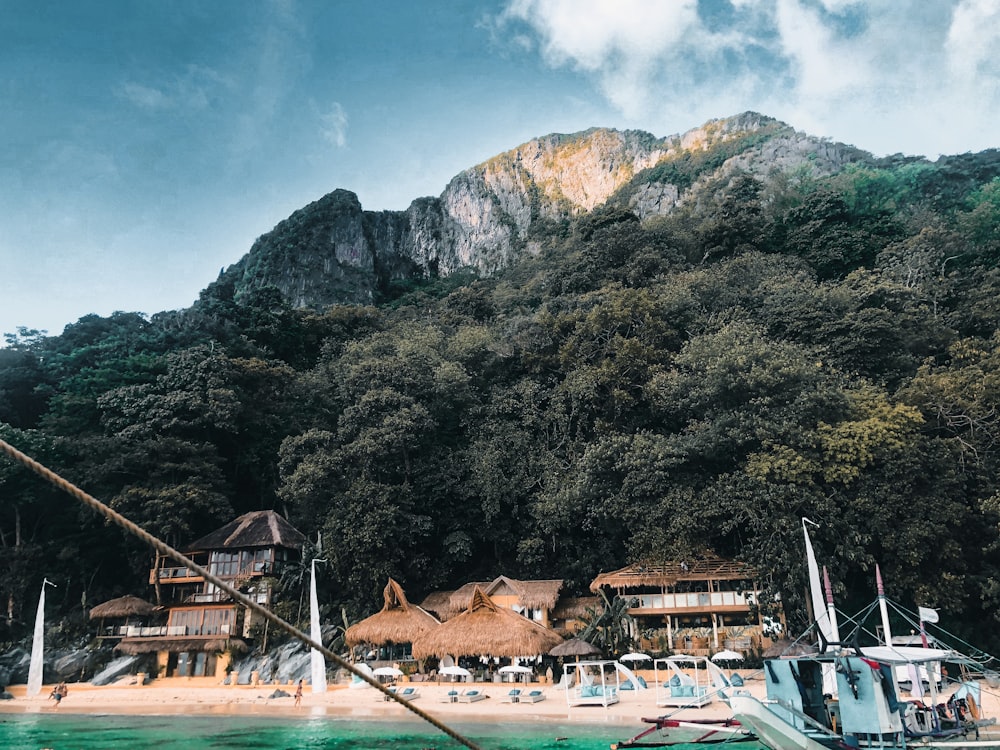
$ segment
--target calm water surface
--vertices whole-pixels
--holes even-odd
[[[62,715],[0,715],[0,748],[7,750],[137,750],[198,750],[245,749],[268,750],[358,750],[365,748],[394,748],[398,750],[451,750],[465,747],[431,727],[418,721],[356,721],[327,718],[289,720],[269,717],[195,716]],[[639,727],[542,724],[455,724],[453,728],[486,750],[608,750],[610,743],[629,738]],[[741,743],[740,750],[751,750],[747,743]]]

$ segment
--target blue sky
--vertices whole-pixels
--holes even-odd
[[[85,314],[121,310],[151,313],[188,306],[223,267],[237,261],[257,238],[295,210],[339,186],[355,191],[366,209],[403,209],[416,197],[439,194],[454,174],[535,136],[599,126],[643,129],[662,137],[749,109],[777,117],[799,129],[883,154],[900,152],[930,156],[999,147],[995,124],[1000,113],[1000,5],[992,0],[411,0],[208,0],[56,2],[48,0],[0,0],[0,334],[23,326],[56,332]]]

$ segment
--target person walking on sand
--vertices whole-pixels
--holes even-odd
[[[58,708],[62,700],[68,693],[68,689],[65,682],[60,682],[53,690],[49,697],[55,700],[55,704],[54,708]]]
[[[303,695],[303,679],[299,679],[297,687],[294,697],[294,707],[300,707]]]

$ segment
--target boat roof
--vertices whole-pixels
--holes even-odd
[[[859,651],[847,650],[840,652],[831,651],[787,657],[779,657],[778,660],[815,661],[832,661],[844,655],[850,656],[857,655],[883,663],[893,665],[918,664],[934,662],[971,662],[970,658],[959,652],[948,649],[901,646],[871,646],[861,647]]]

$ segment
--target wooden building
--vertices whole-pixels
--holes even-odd
[[[612,572],[600,574],[591,584],[590,589],[596,593],[603,589],[610,599],[617,595],[629,599],[629,613],[634,619],[642,648],[662,652],[669,650],[695,655],[709,655],[721,649],[729,649],[745,653],[766,648],[783,627],[782,623],[761,616],[757,605],[760,600],[755,571],[744,563],[723,559],[710,552],[697,558],[659,563],[635,564]]]
[[[234,653],[245,652],[253,623],[250,610],[245,611],[226,594],[200,576],[168,558],[159,558],[148,579],[155,588],[158,600],[167,610],[166,625],[158,628],[144,628],[140,636],[124,638],[116,648],[125,653],[157,653],[158,672],[165,676],[223,676]],[[184,553],[195,562],[265,606],[271,605],[272,589],[269,579],[279,574],[282,565],[299,558],[305,537],[276,512],[268,510],[247,513],[188,546]]]
[[[499,607],[511,610],[547,628],[552,628],[552,613],[558,603],[563,583],[561,579],[523,581],[500,576],[489,582],[469,582],[453,592],[433,592],[426,597],[420,606],[425,610],[434,612],[443,623],[468,609],[477,588]]]

